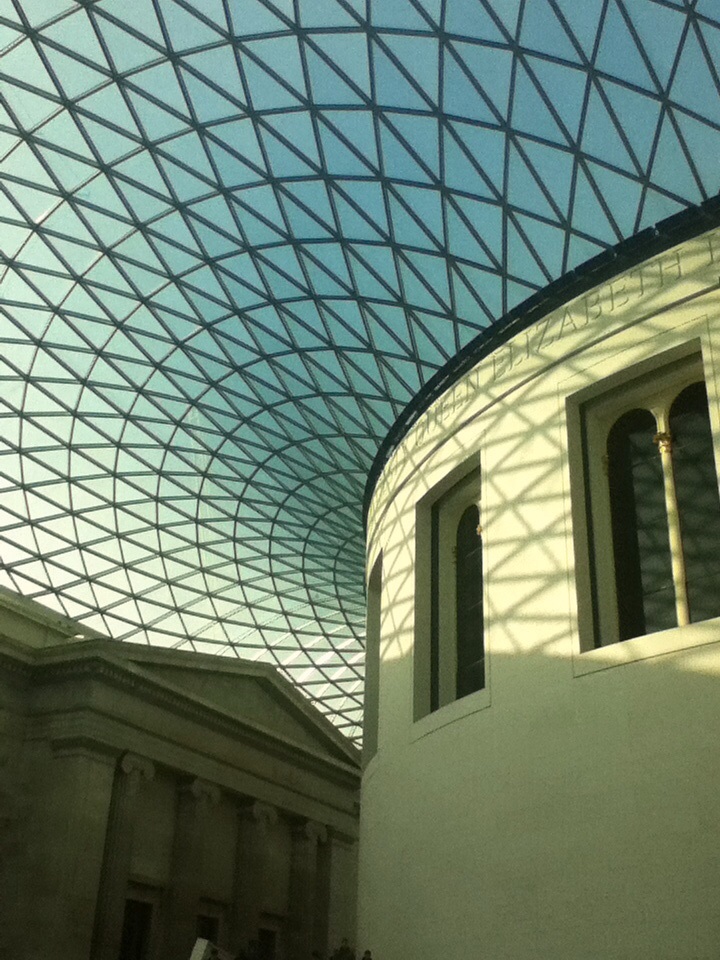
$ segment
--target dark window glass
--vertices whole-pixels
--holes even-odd
[[[440,502],[436,502],[432,507],[431,516],[431,613],[430,636],[430,712],[437,710],[439,706],[439,697],[440,601],[439,584],[440,574],[440,545],[439,541],[440,519]]]
[[[146,960],[148,955],[153,905],[147,902],[128,898],[125,903],[124,915],[119,956],[118,960]]]
[[[715,464],[706,390],[703,383],[697,382],[682,391],[671,406],[669,426],[672,438],[672,457],[687,585],[690,620],[696,622],[720,615],[720,498]]]
[[[262,928],[259,931],[259,954],[260,960],[275,960],[276,954],[276,940],[277,938],[276,931],[268,929]]]
[[[619,638],[623,640],[676,626],[676,613],[662,463],[654,438],[657,428],[654,416],[648,410],[632,410],[620,417],[610,430],[607,447],[608,459],[608,474],[619,625]]]
[[[203,939],[210,941],[215,944],[217,944],[219,928],[219,921],[217,917],[205,915],[197,915],[196,936]]]
[[[458,525],[456,540],[456,628],[457,650],[457,698],[481,689],[485,686],[484,665],[483,621],[482,542],[479,530],[479,509],[474,503],[464,511]]]

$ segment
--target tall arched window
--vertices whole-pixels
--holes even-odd
[[[484,666],[483,617],[483,584],[482,545],[479,510],[476,504],[472,504],[464,510],[457,527],[455,554],[456,569],[456,686],[458,699],[485,687]]]
[[[680,360],[587,404],[584,413],[585,498],[587,509],[587,539],[590,549],[589,584],[592,595],[595,645],[601,645],[720,616],[720,496],[707,394],[700,359]]]
[[[483,542],[480,532],[480,470],[477,466],[454,484],[450,478],[418,505],[416,534],[415,627],[414,671],[415,677],[414,714],[417,719],[484,688],[486,684],[483,602]]]
[[[690,623],[720,616],[720,496],[714,455],[706,389],[704,383],[696,382],[685,388],[677,397],[670,408],[669,421],[673,470],[684,569],[687,591],[688,616]]]
[[[662,465],[654,439],[657,432],[655,417],[648,410],[634,409],[622,415],[613,425],[608,435],[607,458],[619,633],[620,640],[675,626],[675,602]]]

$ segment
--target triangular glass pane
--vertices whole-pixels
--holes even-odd
[[[612,107],[641,165],[645,167],[649,159],[660,115],[661,106],[660,102],[611,82],[603,81],[603,86]]]
[[[387,49],[396,57],[404,69],[433,101],[437,102],[438,96],[438,79],[439,45],[435,38],[426,38],[419,36],[405,36],[392,34],[384,38]]]
[[[660,4],[649,6],[631,3],[627,5],[627,11],[638,34],[643,47],[652,63],[653,68],[663,87],[668,84],[680,40],[687,23],[685,11],[675,10]]]
[[[560,119],[573,139],[577,137],[588,80],[585,71],[563,65],[544,59],[532,58],[530,68],[545,92],[547,98],[552,104]],[[567,137],[563,136],[561,142],[567,142]]]
[[[265,163],[252,120],[248,119],[233,120],[228,123],[223,123],[207,128],[218,139],[217,143],[214,139],[209,140],[210,150],[216,162],[221,168],[221,172],[230,174],[232,180],[232,166],[227,165],[237,163],[237,159],[225,150],[225,147],[235,152],[240,159],[257,167],[261,170],[265,170]]]
[[[277,32],[281,30],[287,29],[286,24],[276,16],[274,12],[264,3],[259,0],[229,0],[230,18],[234,35],[238,37],[245,37],[260,34]]]
[[[534,79],[523,69],[518,68],[515,77],[512,106],[512,123],[514,128],[551,142],[566,143],[567,139],[552,113],[549,104],[552,103],[554,107],[557,100],[556,95],[545,93],[546,99],[541,95]],[[563,70],[563,74],[569,71]]]
[[[439,172],[439,125],[435,117],[421,116],[412,117],[402,114],[394,114],[392,118],[392,125],[400,134],[420,160],[437,176]]]
[[[214,180],[214,173],[206,154],[203,142],[197,132],[193,131],[165,142],[162,146],[163,153],[167,153],[173,159],[184,165],[194,172],[205,177],[210,180]]]
[[[611,207],[614,217],[623,236],[630,236],[639,230],[637,219],[644,188],[643,184],[639,181],[615,172],[595,163],[589,162],[588,167],[601,193],[607,200]]]
[[[616,0],[611,0],[606,13],[596,64],[598,69],[610,75],[650,90],[654,90],[655,86],[636,42],[625,20]]]
[[[557,4],[561,13],[587,57],[591,58],[597,38],[597,30],[604,7],[604,0],[583,0],[582,4],[574,0],[557,0]]]
[[[250,98],[255,109],[260,110],[270,110],[297,107],[300,102],[299,96],[287,89],[267,73],[262,66],[247,58],[243,62],[243,68],[250,92]]]
[[[51,68],[56,76],[58,84],[62,92],[69,99],[75,99],[81,97],[89,91],[102,85],[107,82],[107,74],[93,68],[48,45],[45,49],[45,55]]]
[[[382,165],[385,176],[400,180],[430,183],[432,180],[431,173],[424,169],[416,159],[394,130],[383,124],[380,131],[380,139],[382,150]]]
[[[161,140],[174,135],[187,128],[187,121],[182,117],[177,116],[137,94],[129,93],[130,99],[142,125],[146,140],[150,142]]]
[[[437,190],[403,185],[397,185],[395,190],[403,199],[408,207],[414,211],[439,246],[444,246],[443,206],[441,193]]]
[[[354,88],[349,85],[341,72],[330,65],[323,59],[308,45],[306,52],[306,59],[313,102],[319,105],[334,105],[358,103],[364,103],[363,99]]]
[[[386,27],[398,27],[415,30],[422,29],[429,29],[429,25],[423,16],[409,0],[383,0],[382,4],[370,3],[370,9],[373,26],[381,28]]]
[[[446,53],[444,67],[443,98],[443,113],[457,116],[465,119],[490,123],[497,122],[498,118],[474,83],[468,76],[462,65],[450,53]]]
[[[519,142],[529,164],[543,182],[558,206],[562,217],[566,217],[569,203],[571,186],[573,181],[573,169],[576,162],[576,155],[569,150],[562,150],[528,139],[522,138]]]
[[[131,82],[145,93],[167,105],[172,110],[184,116],[188,117],[188,108],[174,68],[170,63],[164,63],[151,67],[134,74]]]
[[[445,29],[448,33],[490,41],[497,43],[504,43],[506,38],[494,19],[488,12],[481,0],[446,0]]]
[[[81,9],[43,28],[41,37],[50,39],[77,54],[99,65],[105,65],[106,61],[104,52],[92,27],[91,19]]]
[[[173,0],[159,0],[160,8],[165,26],[167,30],[172,48],[177,51],[188,49],[209,43],[216,42],[220,39],[220,34],[202,20],[191,13]]]
[[[108,127],[121,128],[136,137],[140,136],[139,130],[118,87],[114,84],[111,84],[83,99],[79,104],[81,117],[87,112],[94,115],[100,124],[107,123]]]
[[[56,93],[56,84],[48,72],[38,52],[30,39],[25,39],[7,51],[3,52],[2,63],[3,73],[10,76],[22,78],[25,82],[38,89],[52,94]]]
[[[466,222],[452,205],[448,204],[447,220],[448,226],[448,250],[454,257],[469,260],[475,263],[490,267],[495,266],[486,249],[481,244],[476,236],[470,231]]]
[[[116,69],[120,73],[129,72],[159,59],[158,51],[137,37],[132,35],[104,17],[98,16],[95,21],[98,26],[112,58]]]
[[[376,98],[379,105],[387,107],[418,109],[428,109],[428,101],[419,94],[415,88],[388,57],[378,44],[373,43],[373,57],[376,91]]]
[[[549,0],[535,0],[525,4],[521,26],[520,41],[524,48],[546,54],[554,58],[579,63],[580,58],[563,24],[556,16],[554,7]]]
[[[685,203],[650,188],[646,191],[642,213],[642,225],[648,225],[653,224],[682,211],[687,207]]]
[[[720,93],[716,79],[718,75],[717,61],[715,62],[714,77],[707,61],[702,52],[694,31],[690,30],[687,35],[678,67],[670,92],[671,99],[682,106],[711,120],[716,124],[720,124]],[[720,40],[715,51],[720,53]],[[708,29],[707,34],[712,35]]]
[[[69,111],[64,111],[42,125],[36,134],[36,140],[49,143],[56,147],[61,147],[64,153],[71,152],[91,161],[95,159],[72,115]]]
[[[720,181],[720,135],[717,130],[699,121],[677,112],[675,118],[680,128],[683,139],[687,145],[696,168],[708,194],[712,194]]]
[[[428,286],[432,292],[434,302],[431,307],[435,309],[449,306],[450,296],[446,261],[444,257],[437,255],[432,255],[414,251],[405,251],[403,258],[413,269],[414,274],[420,279],[423,284]],[[408,276],[407,270],[403,270],[404,279]]]
[[[298,43],[295,37],[290,36],[256,41],[251,41],[246,44],[247,49],[271,68],[292,91],[296,96],[302,98],[306,97],[307,93]]]
[[[544,185],[543,181],[538,181],[520,153],[516,148],[512,147],[510,151],[508,179],[508,194],[512,199],[514,205],[529,212],[538,214],[553,219],[553,210],[543,190]]]
[[[20,128],[26,130],[31,130],[57,111],[57,104],[38,94],[31,92],[6,81],[0,78],[0,101],[4,102],[5,109],[16,117]],[[11,125],[16,126],[12,120]]]
[[[654,163],[652,169],[652,176],[654,185],[691,200],[700,200],[699,184],[688,164],[687,158],[679,139],[670,115],[666,114],[659,139]]]
[[[635,172],[637,168],[629,154],[621,138],[615,123],[610,115],[602,98],[595,87],[590,92],[581,145],[584,153],[631,172]]]
[[[347,200],[347,208],[352,209],[353,213],[370,222],[370,227],[384,238],[389,232],[383,190],[379,183],[372,181],[360,181],[338,180],[336,184],[336,196],[341,196]],[[377,235],[373,235],[372,239],[377,239]]]
[[[135,0],[132,9],[121,3],[113,5],[113,13],[115,17],[125,21],[127,25],[154,43],[164,47],[165,43],[163,34],[153,0]],[[138,24],[142,24],[142,29],[138,29]]]
[[[539,258],[529,238],[522,234],[511,219],[507,225],[508,262],[510,275],[527,279],[528,283],[537,287],[546,285],[550,278],[542,269],[538,262]],[[530,290],[525,295],[529,295]]]
[[[300,8],[300,19],[303,26],[307,28],[325,28],[335,26],[340,27],[357,26],[357,19],[336,0],[314,0],[309,4],[303,4]]]
[[[314,34],[311,42],[325,52],[335,68],[343,74],[369,98],[371,94],[371,86],[368,53],[368,42],[364,32],[331,35],[321,34]]]
[[[616,228],[611,224],[600,200],[600,193],[599,188],[593,186],[582,169],[578,169],[572,214],[572,222],[578,232],[583,232],[599,241],[604,241],[609,245],[617,243],[621,238]]]

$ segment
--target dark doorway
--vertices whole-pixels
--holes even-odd
[[[196,936],[209,941],[217,945],[219,930],[219,921],[218,917],[205,915],[197,915]]]
[[[132,899],[127,899],[125,905],[119,960],[146,960],[148,955],[152,918],[153,905],[149,902]]]
[[[277,935],[275,930],[264,928],[260,928],[258,932],[259,936],[259,956],[260,960],[275,960],[276,954],[276,941]]]

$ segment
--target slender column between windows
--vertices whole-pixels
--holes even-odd
[[[683,554],[679,512],[676,492],[672,453],[672,437],[668,430],[662,429],[654,436],[654,442],[658,445],[662,465],[668,526],[668,536],[670,548],[672,574],[675,593],[675,603],[678,626],[687,625],[690,621],[685,563]],[[658,421],[659,426],[665,427],[665,417],[663,413]]]

